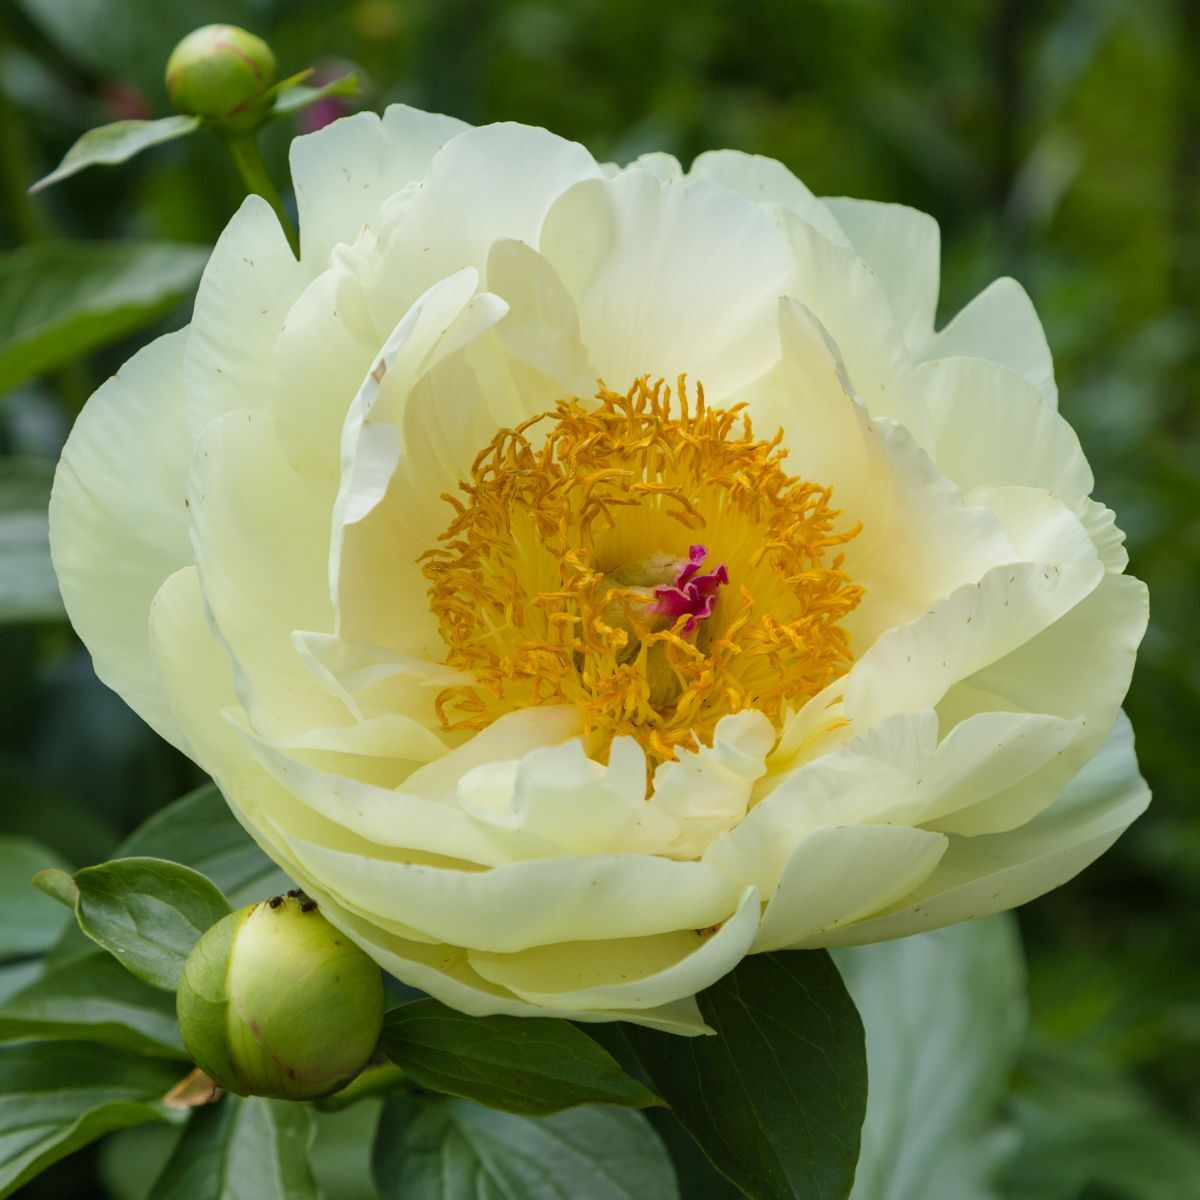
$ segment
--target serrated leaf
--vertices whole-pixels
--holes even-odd
[[[315,87],[296,82],[281,88],[270,114],[272,120],[292,115],[323,99],[334,97],[347,97],[357,95],[360,89],[360,81],[357,73],[351,73],[323,85]]]
[[[30,1042],[0,1046],[0,1198],[6,1197],[56,1161],[113,1130],[156,1121],[180,1120],[180,1114],[158,1102],[178,1077],[178,1067],[159,1061],[149,1060],[105,1046],[69,1041],[46,1043]]]
[[[621,1028],[653,1084],[716,1167],[753,1200],[845,1200],[853,1180],[866,1101],[866,1064],[862,1023],[831,959],[823,950],[752,955],[697,998],[702,1014],[718,1036],[683,1038],[628,1025]]]
[[[180,1140],[152,1189],[149,1200],[320,1200],[307,1157],[314,1133],[310,1111],[298,1103],[226,1095],[220,1103],[195,1110]]]
[[[382,1200],[675,1200],[679,1195],[670,1161],[660,1140],[642,1114],[610,1107],[580,1107],[548,1117],[526,1117],[495,1111],[464,1100],[394,1094],[385,1104],[374,1147],[373,1171]]]
[[[35,888],[32,881],[35,873],[46,868],[57,868],[62,860],[52,851],[28,839],[5,837],[0,839],[0,960],[43,953],[58,939],[67,918],[61,907]]]
[[[216,787],[206,783],[153,815],[118,848],[116,857],[150,856],[182,864],[202,873],[222,891],[234,908],[284,892],[295,886],[263,853],[236,820]]]
[[[169,242],[95,242],[66,240],[40,242],[0,255],[0,392],[60,367],[155,320],[196,285],[209,253],[205,247]]]
[[[660,1104],[659,1098],[625,1073],[611,1055],[583,1032],[564,1021],[503,1016],[471,1017],[428,998],[403,1005],[387,1013],[380,1049],[418,1085],[429,1090],[466,1098],[496,1109],[527,1115],[546,1115],[584,1104],[613,1104],[639,1108]]]
[[[47,970],[26,987],[12,995],[0,1006],[0,1041],[70,1039],[93,1041],[149,1055],[187,1060],[179,1035],[173,997],[137,980],[106,954],[100,953]]]
[[[995,1127],[1025,1028],[1024,971],[1019,939],[1012,916],[1005,914],[887,943],[836,950],[833,955],[865,1024],[870,1087],[861,1153],[851,1200],[992,1200],[1002,1149]]]
[[[54,464],[42,460],[17,458],[0,461],[0,624],[65,619],[65,612],[50,557],[48,519],[47,513]]]
[[[127,161],[148,148],[189,135],[200,127],[201,119],[196,116],[177,115],[154,120],[124,120],[88,130],[71,146],[58,166],[29,188],[30,193],[35,193],[94,165],[114,165]]]
[[[75,913],[83,932],[110,952],[133,975],[151,985],[174,994],[186,958],[200,936],[231,910],[222,892],[202,874],[189,867],[158,858],[138,857],[118,859],[79,871],[73,878],[79,890]]]

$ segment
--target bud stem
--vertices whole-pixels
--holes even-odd
[[[251,131],[222,131],[222,139],[248,193],[257,194],[269,203],[276,214],[294,254],[299,258],[299,240],[295,229],[284,210],[280,196],[266,169],[259,149],[255,132]]]

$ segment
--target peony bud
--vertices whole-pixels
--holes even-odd
[[[376,1047],[382,1024],[384,997],[381,973],[373,961],[325,920],[313,902],[298,892],[245,907],[221,920],[202,936],[186,960],[176,999],[183,1042],[196,1062],[219,1086],[235,1093],[297,1100],[315,1098],[339,1090],[363,1069]]]
[[[276,81],[277,65],[271,49],[262,39],[236,26],[215,24],[199,28],[180,41],[169,58],[166,71],[166,84],[171,100],[181,112],[219,119],[225,121],[256,123],[260,101]]]

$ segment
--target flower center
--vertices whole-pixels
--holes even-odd
[[[860,526],[840,527],[829,489],[785,473],[781,431],[768,440],[756,438],[744,407],[708,408],[701,387],[691,401],[682,378],[675,390],[641,379],[624,395],[601,388],[593,405],[573,398],[513,429],[501,430],[477,457],[459,496],[445,496],[457,512],[437,547],[421,558],[450,666],[473,675],[473,682],[445,689],[436,703],[446,729],[481,729],[505,712],[536,705],[571,704],[582,709],[590,752],[603,758],[614,735],[632,735],[659,762],[710,740],[720,717],[748,708],[760,709],[775,723],[846,670],[851,660],[848,634],[839,621],[856,607],[864,593],[842,572],[842,555],[829,553],[855,536]]]

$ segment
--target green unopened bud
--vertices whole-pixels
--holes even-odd
[[[373,961],[323,918],[313,902],[297,892],[241,909],[218,922],[201,937],[185,963],[176,999],[183,1042],[199,1067],[220,1087],[238,1094],[299,1100],[324,1096],[340,1089],[361,1071],[375,1050],[381,1030],[384,1001],[381,973]]]
[[[266,94],[276,81],[277,65],[272,51],[263,40],[241,28],[230,25],[209,25],[197,29],[178,43],[167,62],[166,86],[173,104],[183,113],[215,118],[226,122],[256,124],[271,102]]]

